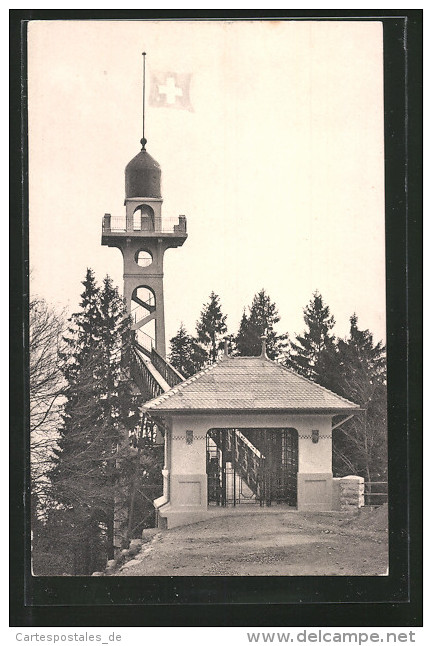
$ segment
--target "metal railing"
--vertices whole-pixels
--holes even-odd
[[[185,234],[187,229],[186,217],[181,215],[176,218],[161,218],[155,217],[154,223],[144,218],[141,221],[140,226],[137,226],[137,223],[133,221],[133,217],[127,218],[124,216],[113,216],[109,214],[105,214],[102,224],[103,233],[127,232],[134,233],[174,233]]]
[[[171,388],[185,380],[180,373],[170,364],[152,347],[151,356],[151,361],[153,365],[159,373],[168,384]]]
[[[140,390],[145,400],[148,401],[162,394],[163,390],[161,386],[150,371],[145,361],[141,358],[135,349],[131,354],[131,361],[130,365],[131,375],[136,384]]]
[[[274,503],[283,503],[295,508],[297,503],[298,441],[296,432],[288,428],[283,430],[267,429],[244,429],[211,429],[207,434],[207,461],[209,481],[209,502],[221,505],[234,504],[246,501],[236,494],[236,487],[240,482],[236,477],[240,478],[249,491],[246,502],[269,506]],[[283,450],[280,459],[276,458],[275,450],[277,446]],[[231,484],[235,489],[230,493]],[[261,439],[260,443],[256,442],[257,437]]]
[[[236,504],[240,502],[241,486],[241,480],[249,490],[249,496],[242,501],[261,505],[261,478],[263,462],[265,458],[238,429],[211,429],[207,435],[207,450],[210,456],[209,469],[209,487],[210,491],[209,502],[224,506],[228,504]],[[218,453],[211,452],[211,441],[222,454],[222,468],[220,468]],[[220,491],[215,487],[217,479],[222,482]],[[218,463],[220,472],[213,471]]]
[[[364,502],[365,506],[375,506],[382,505],[388,502],[388,485],[387,481],[370,482],[364,481]]]
[[[126,218],[122,216],[118,217],[116,216],[110,216],[109,222],[107,227],[106,218],[104,218],[104,222],[103,231],[126,231]]]
[[[234,461],[236,466],[240,471],[241,475],[248,486],[259,498],[261,494],[260,487],[260,477],[265,457],[239,430],[235,429],[233,434],[229,437],[229,441],[228,445],[233,453]]]

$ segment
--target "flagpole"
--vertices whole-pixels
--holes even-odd
[[[143,150],[145,150],[146,141],[145,136],[145,62],[146,52],[142,52],[143,58],[143,137],[141,141]]]

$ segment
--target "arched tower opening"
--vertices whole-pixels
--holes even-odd
[[[132,296],[132,304],[131,309],[132,327],[136,332],[136,339],[140,346],[149,352],[157,345],[156,340],[157,340],[155,320],[156,318],[156,297],[154,291],[147,286],[142,285],[133,289]]]
[[[155,230],[155,217],[154,210],[147,204],[142,204],[135,208],[133,215],[133,231],[152,232]]]

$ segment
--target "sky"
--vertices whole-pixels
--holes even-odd
[[[236,333],[244,306],[249,306],[255,293],[264,288],[277,305],[281,319],[278,330],[293,335],[304,331],[303,308],[318,289],[336,319],[335,333],[344,338],[349,332],[349,318],[355,310],[361,328],[370,328],[376,341],[385,339],[384,144],[383,125],[383,58],[381,22],[375,21],[30,21],[28,53],[29,135],[29,198],[31,290],[57,307],[76,312],[87,266],[93,268],[99,281],[108,273],[122,290],[122,257],[119,250],[101,246],[101,225],[103,214],[124,215],[124,167],[139,152],[142,133],[142,51],[146,51],[147,87],[153,71],[191,74],[190,97],[192,110],[146,106],[147,150],[162,166],[163,217],[187,216],[188,238],[183,247],[165,252],[164,279],[166,338],[172,338],[182,321],[190,333],[212,289],[219,295],[230,333]]]

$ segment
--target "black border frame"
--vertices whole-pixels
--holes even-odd
[[[293,626],[422,626],[422,491],[421,487],[422,347],[422,237],[421,228],[422,178],[422,10],[299,10],[295,11],[233,10],[23,10],[10,10],[10,169],[10,256],[11,260],[10,291],[11,352],[10,377],[11,428],[10,537],[10,626],[157,626],[161,625],[208,626],[228,625]],[[23,504],[22,473],[26,474],[24,498],[28,497],[28,442],[23,441],[26,425],[26,356],[22,341],[27,329],[28,283],[28,241],[25,215],[28,211],[26,96],[26,22],[30,20],[243,19],[305,19],[382,20],[384,28],[386,236],[389,395],[390,525],[390,576],[384,577],[155,577],[146,579],[131,577],[29,577],[29,520]]]

